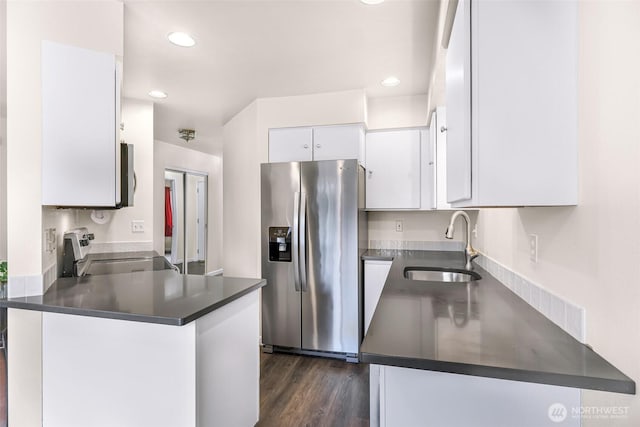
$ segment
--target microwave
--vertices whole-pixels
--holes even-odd
[[[123,143],[120,145],[121,155],[121,169],[120,173],[121,193],[120,191],[121,198],[120,203],[116,205],[116,208],[129,207],[134,206],[134,196],[137,184],[137,181],[134,169],[134,148],[133,144],[127,144]]]

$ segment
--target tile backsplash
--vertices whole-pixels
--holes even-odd
[[[152,251],[153,249],[153,241],[132,241],[110,242],[93,242],[91,245],[91,253],[100,253],[123,252]]]
[[[381,249],[404,250],[430,250],[453,251],[463,251],[465,246],[464,242],[460,241],[418,241],[396,240],[369,240],[369,249]]]
[[[526,302],[548,318],[579,341],[584,343],[586,338],[586,313],[585,309],[565,300],[526,278],[510,270],[501,264],[481,254],[475,261],[479,265]]]

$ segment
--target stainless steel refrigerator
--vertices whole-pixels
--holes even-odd
[[[364,171],[357,160],[322,161],[261,164],[262,245],[262,274],[268,283],[262,290],[262,339],[265,351],[276,350],[344,358],[350,361],[357,361],[362,332],[362,275],[360,257],[367,247],[367,227],[364,206]]]

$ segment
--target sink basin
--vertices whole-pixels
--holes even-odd
[[[404,277],[410,280],[438,282],[468,282],[481,279],[481,276],[473,271],[445,269],[418,267],[407,267],[404,271]]]

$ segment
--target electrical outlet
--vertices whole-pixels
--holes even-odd
[[[144,228],[144,220],[135,220],[131,221],[131,229],[132,233],[144,233],[145,229]]]
[[[529,237],[529,249],[530,261],[534,263],[538,263],[538,236],[534,234],[530,234]]]
[[[396,220],[395,231],[398,232],[403,232],[403,220]]]

